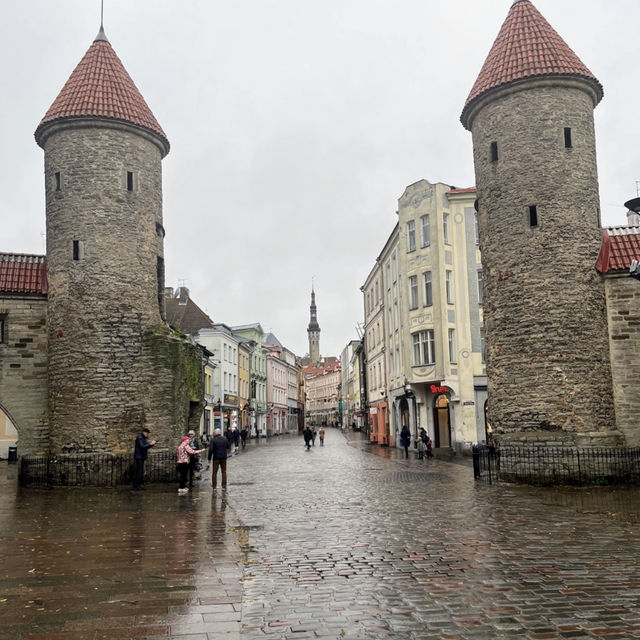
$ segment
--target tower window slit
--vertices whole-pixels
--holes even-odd
[[[60,172],[55,172],[55,190],[57,191],[61,191],[61,176]]]
[[[490,152],[491,162],[497,162],[498,160],[498,146],[497,142],[491,142],[490,148]]]
[[[572,132],[571,128],[566,127],[565,129],[564,127],[564,140],[565,148],[572,148]]]
[[[127,190],[129,191],[133,191],[134,189],[134,176],[133,172],[128,171],[127,174]]]
[[[73,240],[73,260],[75,261],[79,261],[80,259],[80,244],[79,240]]]
[[[530,227],[537,227],[538,225],[538,216],[537,207],[536,205],[532,205],[530,206],[529,207],[529,223]]]

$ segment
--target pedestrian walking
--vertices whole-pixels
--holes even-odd
[[[426,450],[426,446],[424,441],[420,438],[419,438],[417,442],[418,458],[419,460],[423,460],[425,455]]]
[[[144,466],[146,459],[147,459],[148,449],[156,445],[157,441],[153,440],[149,442],[148,437],[151,431],[147,428],[143,428],[141,432],[136,438],[134,447],[135,475],[133,483],[133,490],[143,490]]]
[[[243,450],[246,446],[246,442],[248,435],[248,431],[245,426],[240,432],[240,436]]]
[[[401,444],[405,451],[405,458],[408,459],[408,449],[410,445],[411,440],[411,436],[410,431],[406,423],[401,430],[400,439]]]
[[[190,446],[192,440],[191,436],[182,436],[182,440],[177,450],[177,462],[179,477],[179,483],[178,494],[185,494],[188,492],[187,483],[187,479],[190,469],[190,461],[192,457],[196,456],[200,453],[204,452],[204,449],[195,449]]]
[[[307,451],[309,451],[311,446],[311,442],[313,438],[313,435],[311,430],[308,426],[303,430],[303,435]]]
[[[189,456],[189,488],[192,489],[194,485],[194,480],[196,476],[196,473],[200,471],[202,467],[199,455],[195,454]],[[200,444],[194,430],[190,430],[188,434],[190,438],[190,447],[195,450],[200,449]],[[204,442],[202,446],[202,451],[205,451]]]
[[[240,434],[237,428],[238,427],[233,427],[233,429],[231,433],[231,437],[233,441],[234,447],[234,455],[238,454],[238,450],[240,439]]]
[[[315,446],[315,442],[317,435],[317,431],[315,427],[314,426],[312,433],[312,446]]]
[[[426,430],[424,428],[420,428],[419,437],[420,440],[426,444],[428,437]]]
[[[217,479],[218,469],[221,469],[222,483],[222,489],[226,491],[227,483],[227,461],[228,451],[230,444],[226,437],[222,435],[220,429],[215,429],[212,439],[209,446],[208,455],[208,459],[212,464],[212,486],[215,491],[217,488]]]
[[[325,431],[323,427],[321,427],[318,432],[318,434],[320,441],[320,446],[323,446],[324,444]]]

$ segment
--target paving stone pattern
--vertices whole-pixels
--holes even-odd
[[[437,460],[402,459],[397,454],[328,429],[325,446],[306,451],[299,437],[277,438],[255,443],[229,461],[229,490],[213,494],[207,479],[189,496],[179,496],[173,488],[157,486],[138,493],[121,490],[15,490],[8,479],[0,480],[0,531],[3,541],[0,586],[0,640],[94,640],[112,638],[177,638],[181,640],[258,639],[480,639],[640,638],[640,587],[638,519],[640,496],[639,489],[545,489],[474,483],[470,466]]]

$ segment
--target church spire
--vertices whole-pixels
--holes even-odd
[[[320,359],[319,344],[320,332],[321,330],[317,320],[317,310],[315,300],[315,292],[312,284],[310,312],[310,321],[307,329],[309,342],[309,355],[312,362],[318,362]]]

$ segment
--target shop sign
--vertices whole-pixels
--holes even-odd
[[[378,410],[376,407],[371,407],[369,411],[370,414],[373,415],[377,414]]]
[[[238,400],[237,396],[229,394],[224,394],[224,403],[227,404],[237,404]]]
[[[449,387],[434,385],[432,384],[430,387],[431,392],[434,394],[438,394],[449,393],[450,391]]]

